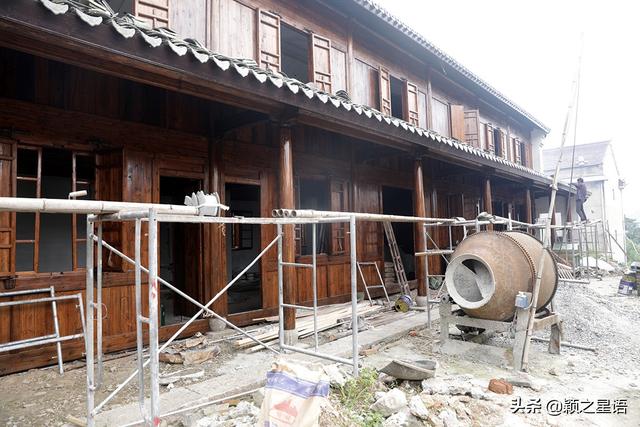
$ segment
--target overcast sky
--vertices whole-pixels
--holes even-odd
[[[640,219],[640,96],[640,1],[599,1],[555,0],[524,1],[502,0],[465,1],[419,0],[375,0],[381,5],[551,128],[544,147],[556,147],[560,145],[562,130],[570,98],[572,80],[577,68],[581,32],[584,36],[577,137],[578,143],[612,139],[620,171],[628,184],[623,194],[626,214]],[[566,144],[573,144],[571,133]]]

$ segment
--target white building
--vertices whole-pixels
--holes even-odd
[[[565,147],[559,174],[560,181],[567,184],[576,182],[579,177],[583,178],[588,190],[591,194],[584,206],[587,217],[591,221],[601,219],[611,235],[611,240],[605,235],[597,236],[605,242],[611,241],[611,253],[616,261],[625,262],[625,256],[622,248],[625,242],[625,235],[622,191],[625,185],[625,181],[621,176],[616,161],[612,144],[610,140],[606,141],[588,143],[575,146],[575,153],[573,146]],[[553,175],[560,153],[560,148],[544,149],[543,154],[544,173]],[[577,220],[578,216],[572,203],[572,219]],[[562,220],[565,221],[565,212],[561,212]]]

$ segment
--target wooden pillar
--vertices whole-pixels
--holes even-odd
[[[526,187],[525,192],[525,222],[529,223],[533,223],[533,210],[532,203],[531,192],[529,187]]]
[[[208,301],[227,284],[226,234],[224,224],[206,224],[203,230],[206,243],[203,269],[204,273],[204,300]],[[217,192],[223,204],[225,201],[224,174],[222,156],[222,141],[211,138],[209,145],[208,180],[208,192]],[[221,316],[228,315],[227,293],[224,293],[213,305],[212,309]]]
[[[424,182],[422,163],[422,159],[416,158],[414,164],[414,215],[420,217],[426,217],[426,208]],[[416,275],[418,286],[418,305],[427,306],[426,296],[427,298],[427,275],[425,262],[428,262],[428,257],[421,256],[415,258]],[[415,252],[424,252],[427,248],[424,231],[423,227],[424,223],[415,223],[414,242]]]
[[[492,207],[492,198],[491,187],[490,176],[486,176],[484,182],[484,211],[491,215],[493,214]],[[489,224],[486,228],[488,230],[493,230],[493,225]]]
[[[290,127],[281,126],[279,130],[279,168],[280,172],[279,179],[279,208],[288,209],[294,209],[294,182],[292,148],[292,132]],[[296,300],[296,273],[294,268],[286,265],[283,269],[283,302],[289,304],[295,304]],[[282,228],[284,233],[283,240],[283,262],[295,262],[295,225],[286,225]],[[295,314],[295,309],[289,308],[284,308],[284,322],[285,338],[286,344],[294,344],[297,338]]]

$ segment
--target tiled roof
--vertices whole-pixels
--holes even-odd
[[[439,48],[427,40],[417,32],[405,24],[388,11],[371,0],[351,0],[409,37],[471,81],[516,111],[545,132],[549,134],[550,129],[539,120],[509,99],[499,91],[479,77]]]
[[[235,74],[242,78],[252,78],[263,84],[268,84],[276,88],[289,91],[300,96],[304,96],[313,101],[328,104],[349,114],[363,115],[372,120],[402,129],[411,133],[511,168],[519,170],[531,176],[548,181],[548,177],[544,174],[456,140],[413,125],[403,120],[384,115],[376,109],[351,102],[344,98],[318,90],[304,83],[280,73],[260,68],[254,60],[228,57],[208,50],[197,40],[180,38],[175,32],[165,28],[152,28],[146,23],[129,14],[116,13],[102,0],[36,0],[55,15],[73,13],[86,24],[92,27],[103,25],[111,26],[116,33],[127,39],[139,37],[151,48],[168,48],[177,56],[191,55],[201,63],[213,63],[221,70]]]

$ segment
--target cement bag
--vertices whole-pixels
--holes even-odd
[[[274,363],[271,370],[267,374],[267,382],[258,425],[264,427],[310,427],[317,426],[322,406],[326,403],[329,390],[329,380],[319,364],[312,365],[278,358]]]

